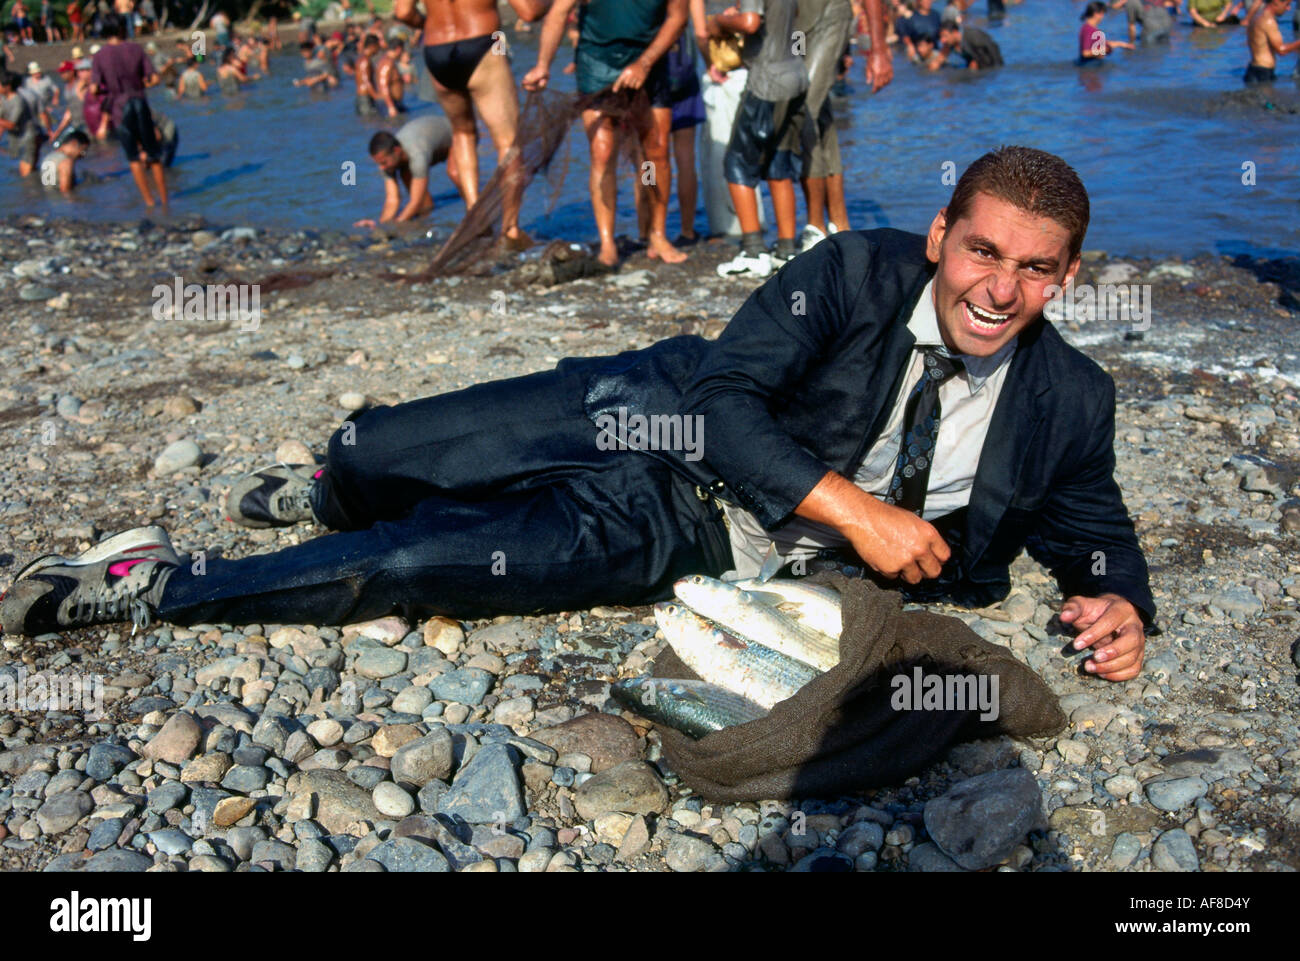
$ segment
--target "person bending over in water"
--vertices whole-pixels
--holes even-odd
[[[76,170],[76,163],[88,150],[90,141],[86,134],[79,130],[73,130],[63,140],[59,146],[41,162],[41,181],[44,186],[57,189],[65,196],[71,196],[77,183]]]
[[[672,118],[671,95],[666,55],[684,29],[687,18],[686,0],[585,0],[579,10],[579,40],[575,55],[577,85],[581,94],[595,94],[608,88],[615,92],[626,90],[635,95],[626,103],[636,113],[617,125],[605,98],[583,111],[582,121],[591,147],[590,192],[600,243],[598,259],[609,267],[617,264],[619,257],[614,231],[616,215],[616,168],[618,160],[619,127],[630,123],[637,134],[653,175],[649,184],[650,224],[647,256],[669,263],[681,263],[688,255],[674,247],[666,235],[667,208],[671,192],[669,152]],[[521,81],[526,90],[539,90],[547,87],[552,62],[565,33],[566,21],[577,0],[556,0],[544,22],[539,42],[538,63]],[[634,94],[644,89],[646,97]]]
[[[946,52],[955,52],[963,58],[969,70],[987,70],[1002,66],[1004,62],[999,45],[988,33],[977,27],[964,25],[947,25],[941,28],[939,38]]]
[[[510,172],[517,170],[517,156],[511,154],[517,131],[519,104],[508,51],[495,0],[424,0],[425,14],[418,13],[414,0],[396,0],[392,13],[397,20],[423,31],[423,57],[433,81],[434,93],[452,127],[452,152],[460,175],[459,186],[467,209],[478,202],[478,120],[482,120],[495,146],[499,165],[511,164]],[[513,176],[503,199],[500,244],[507,250],[525,250],[533,241],[517,225],[523,181]],[[551,0],[509,0],[518,18],[534,21],[545,13]]]
[[[1082,16],[1084,22],[1079,32],[1079,64],[1100,63],[1115,48],[1135,50],[1135,45],[1125,41],[1108,41],[1105,34],[1098,28],[1107,11],[1107,6],[1104,0],[1092,0],[1086,8]]]
[[[1142,41],[1144,45],[1168,41],[1173,27],[1173,18],[1167,7],[1157,3],[1149,3],[1142,0],[1114,0],[1111,5],[1112,10],[1125,9],[1128,22],[1128,41],[1136,44],[1138,37],[1138,24],[1142,25]]]
[[[357,221],[353,226],[373,228],[379,223],[404,222],[427,214],[433,210],[433,202],[428,188],[430,167],[446,160],[449,179],[459,187],[455,157],[451,155],[452,129],[446,118],[434,115],[425,115],[405,123],[395,135],[385,131],[377,132],[370,141],[369,153],[385,177],[385,202],[378,221],[367,219]],[[399,178],[408,190],[408,202],[402,205]]]
[[[1276,58],[1300,50],[1300,38],[1284,44],[1277,21],[1290,7],[1292,0],[1267,0],[1254,10],[1247,24],[1247,40],[1251,56],[1251,60],[1242,78],[1247,85],[1272,83],[1276,78]]]

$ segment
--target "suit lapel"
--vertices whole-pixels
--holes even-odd
[[[893,403],[906,372],[910,356],[915,344],[915,336],[907,326],[917,302],[932,273],[932,266],[928,264],[926,269],[922,270],[894,316],[892,326],[883,347],[877,351],[869,347],[866,360],[868,370],[874,365],[874,374],[868,387],[871,392],[867,399],[866,411],[871,418],[870,427],[849,462],[839,469],[850,478],[872,445],[883,430],[893,408]]]
[[[1045,416],[1040,397],[1051,386],[1043,375],[1036,337],[1026,338],[1022,336],[998,399],[983,446],[969,502],[963,551],[967,571],[976,564],[989,544],[1015,492],[1016,483],[1037,431]]]

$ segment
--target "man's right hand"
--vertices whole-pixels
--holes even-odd
[[[935,527],[910,511],[881,502],[868,495],[875,504],[860,524],[853,525],[845,532],[858,555],[873,569],[890,578],[901,578],[909,584],[916,584],[925,578],[937,578],[952,552]]]

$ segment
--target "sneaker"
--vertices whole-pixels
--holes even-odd
[[[791,243],[791,246],[783,250],[781,242],[776,246],[770,254],[771,261],[774,269],[778,269],[793,260],[801,251]]]
[[[183,561],[173,547],[165,530],[156,524],[136,528],[108,536],[94,546],[78,556],[71,558],[56,554],[47,554],[33,560],[20,571],[14,580],[20,580],[41,569],[53,566],[86,566],[98,563],[114,555],[150,557],[164,560],[173,565],[179,566]]]
[[[741,277],[745,276],[762,277],[768,277],[773,271],[773,264],[771,255],[765,251],[755,254],[749,254],[742,251],[733,259],[718,265],[717,272],[720,277]]]
[[[291,526],[298,523],[316,521],[310,502],[310,494],[315,481],[324,470],[313,465],[289,465],[279,464],[247,475],[233,486],[227,500],[228,519],[239,525],[256,529]]]
[[[177,566],[167,558],[174,553],[167,544],[165,550],[145,553],[129,550],[109,554],[96,561],[87,560],[87,554],[38,567],[30,565],[0,598],[0,631],[7,635],[34,635],[62,629],[131,620],[135,629],[147,627],[155,615],[166,580]]]
[[[827,233],[813,225],[809,224],[804,229],[800,237],[800,241],[799,248],[801,252],[806,252],[812,249],[815,245],[823,240],[827,238]]]

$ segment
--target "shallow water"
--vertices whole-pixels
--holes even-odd
[[[924,75],[895,53],[895,82],[877,97],[868,94],[861,80],[862,58],[854,62],[849,100],[837,102],[852,224],[923,230],[950,193],[944,169],[959,171],[983,151],[1002,143],[1026,143],[1060,153],[1078,170],[1090,192],[1094,212],[1086,246],[1131,255],[1193,254],[1208,251],[1270,255],[1300,252],[1300,114],[1286,113],[1300,101],[1295,80],[1280,80],[1272,97],[1284,108],[1274,111],[1239,99],[1246,54],[1242,27],[1210,33],[1179,24],[1170,43],[1134,53],[1119,51],[1099,69],[1073,66],[1079,5],[1058,0],[1032,0],[989,29],[1002,47],[1008,66],[985,76],[956,70]],[[397,127],[398,121],[363,121],[354,115],[352,89],[342,85],[329,95],[314,95],[290,84],[301,72],[300,56],[287,51],[272,60],[273,75],[229,99],[214,91],[207,101],[176,102],[168,93],[153,93],[149,100],[176,119],[181,147],[170,176],[176,214],[200,213],[214,224],[346,229],[357,218],[377,216],[384,192],[365,147],[374,130]],[[0,156],[0,215],[41,212],[84,219],[129,220],[144,214],[116,145],[100,147],[81,167],[104,178],[68,202],[16,177],[16,163]],[[523,224],[534,236],[594,240],[586,183],[585,144],[576,127],[570,136],[567,174],[557,198],[545,183],[534,183],[525,201]],[[464,212],[451,183],[436,173],[433,188],[437,208],[429,225],[438,237],[447,234]],[[514,63],[518,75],[535,63],[535,33],[516,38]],[[619,231],[632,233],[631,171],[623,174]],[[1114,39],[1126,38],[1123,13],[1110,13],[1102,25]],[[569,55],[562,51],[551,79],[555,89],[572,89],[572,77],[559,72]],[[480,148],[482,180],[493,168],[494,153],[485,135]],[[348,161],[356,164],[356,185],[345,185],[343,170]],[[1243,164],[1253,164],[1255,185],[1243,185]],[[669,234],[676,234],[679,220],[674,199]],[[1278,71],[1289,75],[1296,58],[1291,54]],[[977,2],[972,23],[987,27]],[[438,109],[408,97],[418,110]],[[1291,39],[1289,16],[1282,33]]]

